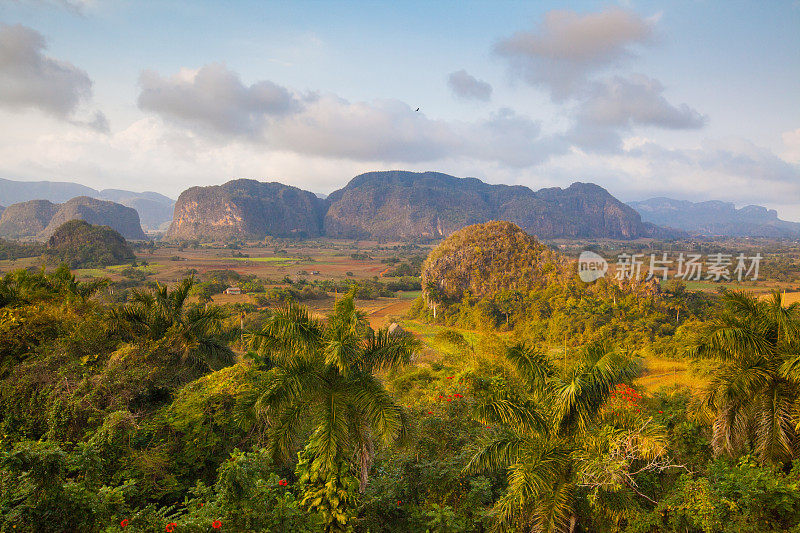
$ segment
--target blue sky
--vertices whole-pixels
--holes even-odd
[[[67,180],[94,186],[158,191],[174,197],[187,186],[221,183],[238,176],[280,181],[319,192],[332,192],[359,172],[378,169],[432,170],[531,187],[565,186],[574,181],[595,181],[625,201],[661,196],[700,200],[716,199],[775,207],[784,218],[800,219],[800,2],[781,2],[407,2],[223,2],[43,1],[0,1],[0,176],[8,178]]]

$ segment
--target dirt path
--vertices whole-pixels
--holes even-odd
[[[406,314],[413,303],[414,299],[402,299],[373,311],[367,317],[372,327],[377,328],[387,325],[387,320],[389,316],[402,316]]]

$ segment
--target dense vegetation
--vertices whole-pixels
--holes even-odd
[[[35,257],[40,255],[44,252],[44,247],[37,243],[23,243],[1,239],[0,240],[0,260],[12,259],[11,260],[28,257]]]
[[[491,222],[468,227],[451,235],[432,251],[422,267],[423,298],[416,302],[413,312],[417,316],[446,325],[477,329],[488,327],[513,330],[525,338],[550,344],[575,346],[608,339],[628,348],[665,350],[674,353],[673,337],[688,320],[702,318],[708,305],[708,297],[688,293],[680,282],[672,283],[663,293],[655,282],[603,278],[592,284],[581,282],[574,265],[509,222]]]
[[[90,268],[121,264],[134,261],[136,256],[125,240],[119,233],[107,226],[94,226],[82,220],[72,220],[59,226],[48,241],[45,253],[48,260],[57,264],[64,263],[73,268]]]
[[[424,341],[400,328],[373,329],[354,303],[360,287],[351,281],[326,282],[340,294],[325,318],[313,313],[290,296],[243,317],[238,309],[191,297],[230,284],[268,291],[265,281],[224,270],[205,273],[202,284],[191,276],[171,287],[142,285],[121,291],[118,284],[79,282],[65,265],[51,272],[19,270],[0,277],[0,531],[249,531],[468,532],[503,531],[752,532],[800,529],[800,475],[797,427],[800,420],[800,307],[729,291],[704,298],[675,282],[659,293],[646,285],[599,282],[584,286],[554,252],[507,226],[497,226],[505,237],[491,241],[499,264],[518,265],[527,275],[502,277],[477,265],[495,264],[475,244],[494,233],[468,232],[429,256],[428,266],[453,253],[464,260],[441,272],[463,281],[461,294],[427,292],[414,311],[435,333]],[[712,377],[703,396],[675,387],[645,394],[634,381],[650,355],[694,358]],[[280,280],[287,289],[328,292],[324,281]],[[381,278],[378,283],[402,282],[403,278]],[[439,297],[436,318],[429,303]]]

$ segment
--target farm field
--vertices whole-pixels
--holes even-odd
[[[86,280],[104,278],[117,282],[129,279],[134,270],[142,280],[170,285],[192,274],[202,281],[210,272],[233,271],[244,276],[254,276],[276,287],[287,287],[287,281],[305,280],[312,282],[351,280],[355,282],[378,279],[388,270],[388,259],[402,261],[414,256],[425,256],[434,245],[411,245],[399,243],[360,242],[322,239],[317,241],[277,242],[268,245],[248,245],[232,248],[209,245],[186,246],[163,244],[153,248],[137,248],[137,264],[74,270],[76,277]],[[437,341],[436,336],[443,331],[453,329],[406,318],[409,310],[421,291],[396,291],[395,296],[358,300],[357,305],[366,315],[372,327],[377,328],[396,322],[423,342],[424,349],[419,362],[435,362],[448,357],[448,347]],[[662,387],[682,386],[698,392],[706,382],[692,373],[689,363],[650,356],[644,361],[644,370],[634,383],[650,393]],[[785,292],[784,305],[800,302],[800,281],[773,281],[764,280],[754,283],[716,283],[709,281],[685,281],[686,290],[716,293],[721,287],[746,291],[764,298],[774,288]],[[220,294],[211,296],[216,305],[259,305],[251,294]],[[330,292],[327,297],[302,302],[320,318],[332,311],[337,296]],[[37,258],[0,261],[0,272],[20,268],[36,267],[41,261]],[[479,344],[486,333],[457,329],[472,346]],[[563,353],[562,347],[552,347],[553,356],[558,359]],[[197,296],[193,294],[188,301],[197,302]],[[511,333],[497,333],[501,337],[508,337]]]

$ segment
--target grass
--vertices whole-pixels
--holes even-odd
[[[415,299],[420,296],[421,296],[422,292],[423,291],[420,290],[416,291],[397,291],[397,294],[398,298],[405,299]]]
[[[289,263],[298,262],[302,261],[298,258],[286,257],[229,257],[225,258],[220,259],[227,260],[241,261],[245,262],[249,261],[253,262],[276,263]]]
[[[651,393],[663,387],[679,386],[686,387],[697,393],[704,389],[707,383],[704,379],[691,372],[688,360],[670,360],[651,356],[644,359],[644,370],[642,375],[634,381],[635,385]]]

